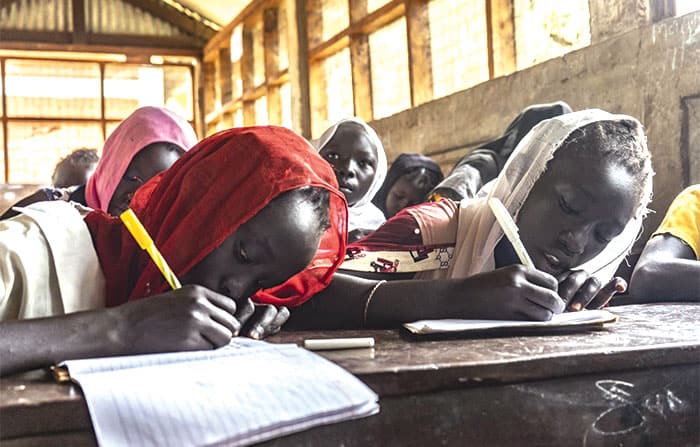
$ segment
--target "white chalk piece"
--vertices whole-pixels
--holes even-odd
[[[308,339],[304,341],[304,348],[315,351],[322,350],[338,350],[345,349],[368,348],[374,347],[375,341],[373,337],[368,337],[364,338],[344,338],[322,339]]]

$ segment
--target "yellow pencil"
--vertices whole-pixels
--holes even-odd
[[[141,249],[146,250],[149,255],[173,290],[181,288],[181,285],[178,279],[167,263],[162,255],[156,247],[154,242],[144,227],[135,214],[130,208],[119,215],[125,226],[137,242]]]

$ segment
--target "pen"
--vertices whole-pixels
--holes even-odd
[[[505,235],[512,245],[518,257],[523,265],[535,268],[534,264],[527,252],[518,234],[519,231],[513,219],[501,201],[496,198],[490,198],[488,203],[496,218],[503,230]]]
[[[131,209],[128,209],[119,216],[127,229],[137,242],[141,249],[146,250],[166,280],[173,290],[181,288],[181,284],[175,274],[170,268],[162,255],[156,247],[154,242],[144,227],[135,214]]]
[[[321,339],[310,339],[304,340],[304,348],[311,350],[337,350],[344,349],[367,348],[371,348],[375,346],[375,341],[373,337],[368,337],[364,338],[343,338]]]

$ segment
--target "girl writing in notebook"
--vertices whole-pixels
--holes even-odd
[[[41,202],[28,207],[20,216],[0,222],[0,347],[1,373],[39,367],[65,359],[182,350],[209,349],[226,344],[233,336],[242,333],[257,338],[276,332],[290,314],[284,306],[297,306],[327,286],[345,250],[347,212],[343,196],[337,189],[332,170],[305,140],[281,126],[230,129],[203,140],[170,169],[153,178],[135,193],[131,206],[171,268],[185,286],[173,292],[146,252],[142,251],[119,219],[97,210],[83,216],[67,202]],[[248,297],[267,305],[254,308]]]
[[[651,193],[651,161],[640,123],[632,117],[611,114],[598,110],[587,110],[557,117],[540,123],[520,143],[495,181],[486,187],[478,197],[457,203],[447,199],[410,208],[398,214],[370,236],[349,247],[342,269],[357,273],[370,271],[373,281],[339,273],[321,296],[295,312],[290,323],[297,327],[338,327],[387,326],[423,319],[451,318],[547,320],[566,307],[573,310],[600,306],[624,286],[620,279],[609,280],[637,236]],[[493,197],[502,201],[519,226],[521,239],[536,268],[523,267],[486,202]]]
[[[27,206],[38,201],[67,200],[105,211],[116,217],[126,209],[137,188],[157,174],[167,169],[187,150],[198,141],[191,126],[187,121],[165,108],[148,106],[137,109],[114,130],[105,143],[101,157],[94,172],[85,184],[69,188],[48,188],[42,189],[18,202],[15,206]],[[9,218],[19,213],[11,208],[1,218]]]
[[[383,145],[374,130],[363,121],[357,118],[348,118],[340,121],[325,131],[316,143],[319,153],[333,168],[341,191],[347,200],[349,216],[348,228],[350,241],[356,240],[379,227],[385,220],[384,214],[372,203],[372,199],[382,186],[387,173],[387,163]]]

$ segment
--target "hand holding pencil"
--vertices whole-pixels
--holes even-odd
[[[120,219],[139,245],[141,249],[146,250],[166,280],[173,290],[178,289],[182,287],[177,277],[167,263],[165,259],[157,248],[154,242],[136,215],[131,209],[128,209],[120,215]]]
[[[615,294],[624,292],[628,286],[621,277],[614,277],[609,283],[602,287],[599,281],[593,276],[582,270],[570,270],[561,274],[557,279],[559,283],[558,293],[567,305],[567,310],[574,311],[580,311],[587,307],[594,308],[603,307]],[[496,198],[490,198],[488,203],[503,230],[505,235],[509,240],[522,264],[528,267],[537,268],[528,254],[519,236],[517,226],[502,202]]]
[[[250,299],[236,301],[230,297],[225,297],[207,289],[206,294],[218,295],[225,301],[231,301],[222,306],[220,299],[218,307],[232,314],[236,321],[231,321],[229,324],[236,328],[232,335],[238,335],[242,325],[246,325],[244,329],[247,336],[257,339],[261,339],[268,335],[276,333],[289,317],[290,313],[286,307],[282,306],[265,305],[254,306]],[[128,209],[119,216],[125,226],[141,248],[147,252],[172,289],[176,290],[182,287],[180,282],[157,247],[145,228],[131,209]],[[231,310],[226,306],[232,306]]]

